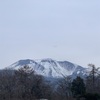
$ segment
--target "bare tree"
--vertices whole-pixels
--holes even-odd
[[[71,91],[71,78],[69,77],[64,77],[63,79],[58,82],[58,84],[57,91],[56,91],[58,95],[62,100],[67,100],[65,99],[70,100],[69,98],[70,98],[72,94]]]
[[[98,88],[97,83],[98,85],[97,80],[99,83],[100,78],[98,81],[99,71],[100,68],[98,67],[97,69],[96,66],[93,64],[89,64],[87,65],[91,67],[91,70],[88,77],[87,76],[86,84],[88,92],[93,92],[93,93],[97,91],[96,88],[97,86]]]

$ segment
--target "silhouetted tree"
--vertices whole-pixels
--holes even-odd
[[[99,72],[99,66],[97,69],[94,64],[89,64],[89,65],[91,68],[91,70],[89,74],[86,79],[86,82],[87,92],[94,93],[98,92],[97,91],[96,87],[97,89],[97,87],[100,88],[98,86],[100,85],[97,83],[100,83]]]
[[[86,88],[84,82],[82,78],[78,76],[77,78],[73,80],[71,88],[72,94],[74,98],[77,98],[77,100],[81,99],[80,98],[80,96],[84,95],[86,91]]]
[[[68,100],[71,96],[72,92],[71,94],[71,78],[69,77],[65,77],[59,81],[58,81],[57,94],[59,95],[59,99],[60,98],[63,100],[67,99]]]

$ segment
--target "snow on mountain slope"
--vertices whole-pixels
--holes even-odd
[[[36,74],[37,74],[47,77],[56,78],[60,78],[72,75],[85,74],[82,72],[85,72],[85,68],[82,67],[75,64],[71,63],[67,61],[58,61],[54,60],[47,58],[49,59],[36,60],[32,60],[28,59],[24,60],[20,60],[17,62],[16,62],[8,67],[6,67],[11,69],[15,70],[13,69],[17,70],[22,67],[26,65],[30,66],[31,67],[32,67]]]

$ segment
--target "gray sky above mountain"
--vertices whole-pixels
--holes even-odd
[[[0,68],[5,67],[20,59],[25,59],[29,58],[31,59],[52,58],[58,60],[67,60],[74,63],[84,66],[85,66],[89,63],[93,63],[97,65],[98,66],[100,66],[100,61],[99,63],[100,57],[100,0],[1,0],[0,3]]]

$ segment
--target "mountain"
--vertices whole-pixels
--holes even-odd
[[[53,78],[60,78],[68,76],[72,76],[73,78],[77,76],[78,75],[82,76],[82,77],[86,75],[87,73],[87,69],[83,67],[72,63],[67,61],[58,61],[48,58],[47,59],[35,60],[28,59],[22,60],[20,60],[7,67],[8,68],[13,70],[17,70],[22,67],[26,65],[29,65],[27,66],[32,67],[36,74],[38,74],[46,77]]]

